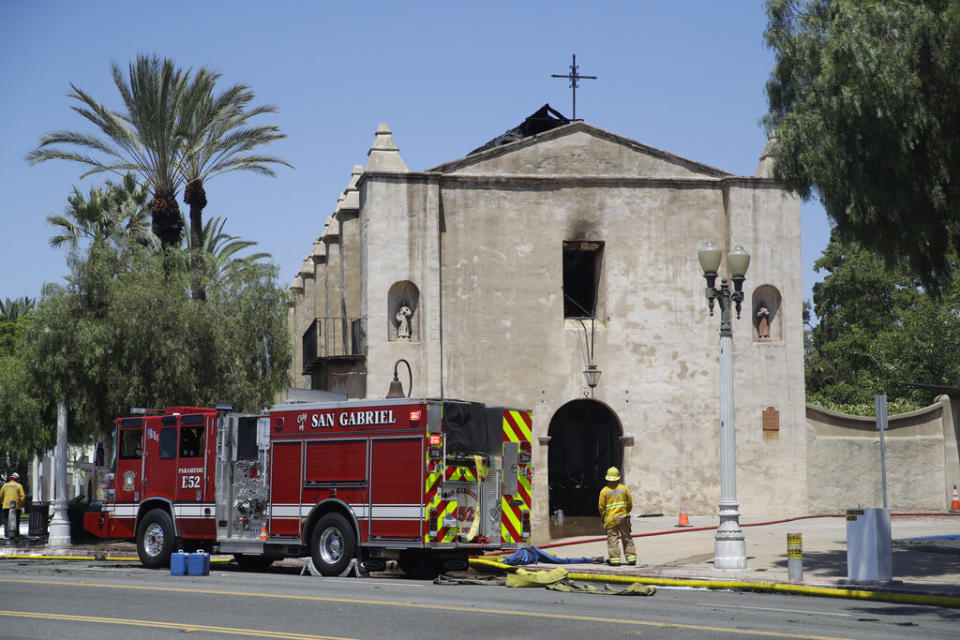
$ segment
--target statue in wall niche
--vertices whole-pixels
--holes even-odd
[[[410,341],[411,337],[410,318],[412,315],[412,311],[406,304],[402,304],[400,308],[395,315],[395,319],[397,323],[397,339],[400,341]]]
[[[764,306],[760,306],[756,313],[757,321],[758,337],[761,339],[770,339],[769,322],[770,311]]]

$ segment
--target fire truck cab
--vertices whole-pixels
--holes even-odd
[[[116,419],[116,461],[101,503],[94,503],[85,515],[84,528],[100,537],[135,539],[142,564],[153,567],[166,565],[174,548],[198,549],[231,554],[245,567],[265,566],[282,557],[310,556],[316,570],[325,575],[344,574],[353,558],[375,570],[394,558],[406,572],[429,575],[446,568],[466,567],[467,556],[492,549],[511,549],[529,545],[532,467],[531,412],[459,400],[394,398],[385,400],[279,404],[263,415],[246,415],[210,408],[172,407],[157,415]]]

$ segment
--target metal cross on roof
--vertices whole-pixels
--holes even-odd
[[[578,74],[578,66],[576,63],[576,57],[574,53],[572,56],[572,63],[570,66],[570,73],[566,75],[552,74],[551,77],[556,78],[565,78],[570,80],[570,87],[572,88],[573,98],[572,119],[576,121],[576,90],[578,86],[578,80],[583,79],[597,79],[597,76],[587,76]]]

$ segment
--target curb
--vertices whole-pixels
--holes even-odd
[[[769,582],[758,582],[735,580],[679,579],[626,576],[596,573],[568,573],[569,579],[593,582],[616,583],[635,583],[659,586],[676,586],[706,589],[776,593],[864,600],[960,608],[960,597],[938,595],[825,587],[819,587]],[[483,558],[470,558],[470,564],[492,568],[507,572],[515,571],[517,567],[500,562]]]

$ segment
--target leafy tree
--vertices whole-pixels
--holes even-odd
[[[839,232],[834,230],[830,243],[814,267],[828,272],[823,281],[814,285],[814,305],[820,323],[810,330],[810,345],[805,359],[807,395],[811,402],[852,412],[873,415],[873,395],[883,393],[902,410],[928,405],[939,392],[915,384],[960,386],[960,287],[953,285],[943,290],[939,299],[925,294],[917,277],[900,265],[889,266],[879,256],[856,243],[842,240]]]
[[[73,252],[69,258],[71,273],[66,285],[48,285],[24,330],[18,351],[28,373],[27,387],[42,390],[43,414],[48,415],[59,397],[66,400],[70,411],[70,436],[72,441],[105,430],[116,416],[128,413],[131,406],[161,407],[180,404],[195,405],[229,402],[240,410],[258,411],[271,404],[274,394],[286,386],[290,352],[286,323],[286,294],[277,282],[275,265],[243,260],[234,278],[203,281],[210,295],[204,303],[191,297],[189,284],[192,280],[189,255],[176,247],[160,253],[137,244],[123,249],[107,243],[91,244],[86,253]]]
[[[891,265],[901,260],[931,293],[939,290],[956,270],[952,258],[960,244],[960,109],[960,3],[941,0],[767,0],[766,44],[775,52],[776,62],[767,85],[769,111],[763,122],[774,138],[775,178],[805,199],[816,193],[841,232],[888,259]]]
[[[4,427],[0,430],[0,449],[12,468],[24,467],[34,453],[50,448],[53,442],[53,432],[48,426],[52,417],[43,413],[43,404],[36,389],[30,383],[29,373],[24,361],[14,353],[6,353],[0,356],[0,418]],[[0,325],[9,324],[0,321]]]
[[[44,427],[41,406],[36,391],[28,383],[28,371],[17,351],[17,345],[29,316],[24,313],[11,321],[6,315],[0,316],[0,425],[0,449],[5,457],[5,462],[13,468],[24,466],[32,453],[50,447],[49,430]],[[33,299],[19,297],[18,301],[28,300],[32,311]],[[12,301],[6,300],[6,307]]]

